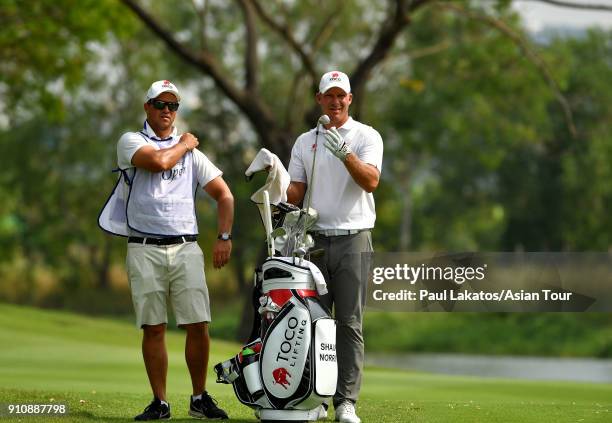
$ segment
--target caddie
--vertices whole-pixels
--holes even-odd
[[[168,358],[165,342],[168,301],[172,306],[178,326],[186,331],[185,357],[191,378],[193,394],[189,402],[189,415],[198,418],[228,419],[227,415],[207,392],[205,386],[209,354],[208,324],[211,320],[209,297],[205,278],[203,253],[197,242],[198,228],[195,211],[195,195],[199,186],[217,202],[218,236],[213,249],[213,264],[216,269],[223,267],[229,260],[232,248],[231,231],[233,220],[234,199],[218,168],[198,148],[198,139],[191,133],[179,134],[174,124],[181,100],[177,87],[167,79],[153,82],[146,94],[144,108],[146,119],[140,131],[123,133],[117,145],[118,167],[122,174],[99,219],[100,226],[107,231],[119,235],[127,236],[127,270],[138,327],[143,329],[142,352],[154,399],[135,420],[169,419],[171,414],[166,394],[166,382]]]

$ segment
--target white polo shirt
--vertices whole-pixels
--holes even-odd
[[[166,208],[171,206],[177,208],[176,212],[192,216],[193,224],[188,225],[188,230],[178,223],[174,224],[177,232],[173,234],[173,223],[164,221],[183,217],[168,210],[160,210],[158,218],[169,226],[160,233],[155,231],[155,225],[151,223],[147,224],[150,230],[139,231],[134,228],[147,227],[144,222],[128,222],[130,235],[157,235],[161,236],[174,235],[197,234],[193,201],[198,186],[204,187],[211,181],[223,173],[200,151],[195,149],[188,153],[171,169],[166,171],[154,173],[143,169],[138,169],[138,178],[134,179],[132,189],[138,191],[138,196],[145,200],[149,197],[151,201],[168,202],[162,206]],[[146,145],[150,145],[157,149],[168,148],[179,142],[180,136],[175,128],[168,138],[160,139],[145,121],[143,130],[139,132],[126,132],[120,139],[117,145],[118,168],[126,170],[134,167],[131,161],[136,151]],[[182,210],[177,209],[179,204],[177,200],[181,191],[183,198],[191,200],[181,206]],[[152,207],[146,214],[155,214]],[[127,184],[122,187],[127,190]],[[154,216],[150,219],[155,222]],[[131,196],[135,195],[134,191]]]
[[[315,148],[316,128],[304,133],[297,138],[292,150],[289,171],[292,181],[301,182],[308,184],[307,192],[304,198],[304,207],[308,196],[308,191],[312,190],[311,206],[318,211],[320,217],[312,229],[316,230],[337,229],[373,229],[376,217],[374,198],[372,194],[365,191],[354,181],[343,163],[324,146],[325,139],[323,134],[327,131],[320,125],[319,130],[313,182],[311,171]],[[349,118],[343,126],[337,129],[360,160],[382,170],[383,142],[379,133],[371,127]]]

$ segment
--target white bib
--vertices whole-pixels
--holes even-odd
[[[130,229],[146,235],[162,236],[196,235],[198,231],[194,200],[197,184],[197,179],[194,174],[193,152],[184,155],[172,169],[154,173],[143,169],[133,168],[121,170],[122,174],[117,183],[99,218],[99,224],[102,229],[116,235],[127,236]],[[165,140],[153,140],[144,133],[140,132],[147,143],[157,149],[169,148],[178,142],[179,136],[174,136]]]
[[[129,236],[129,230],[127,226],[126,209],[126,199],[134,172],[135,168],[124,170],[117,168],[112,172],[119,171],[120,175],[110,195],[100,213],[98,219],[98,224],[101,229],[114,235],[125,236]]]

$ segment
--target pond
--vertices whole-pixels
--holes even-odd
[[[366,353],[366,365],[454,375],[463,375],[483,377],[508,378],[536,380],[556,380],[607,383],[612,383],[612,359],[580,358],[556,358],[534,357],[500,356],[425,353],[421,354],[394,354]]]

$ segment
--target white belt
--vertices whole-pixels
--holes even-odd
[[[368,231],[370,229],[352,229],[348,230],[340,229],[327,229],[329,230],[324,230],[312,231],[313,234],[323,236],[340,236],[353,235],[364,231]]]

